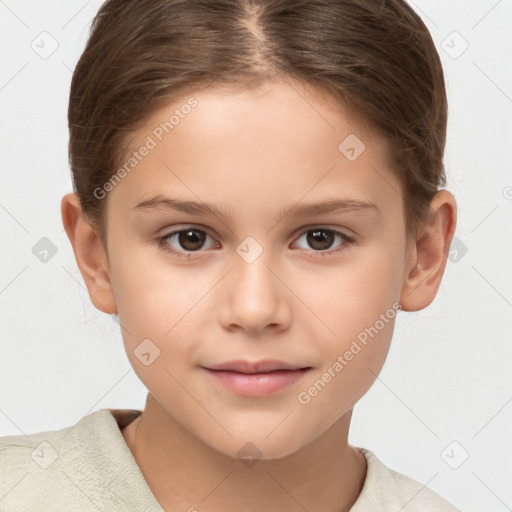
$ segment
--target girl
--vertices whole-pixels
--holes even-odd
[[[419,483],[386,467],[371,451],[347,443],[352,409],[376,379],[385,361],[398,311],[420,311],[432,302],[440,285],[456,223],[456,201],[446,189],[443,162],[447,109],[441,62],[425,25],[403,0],[108,0],[93,21],[90,37],[73,75],[69,104],[70,154],[74,191],[62,198],[62,219],[94,307],[118,318],[128,358],[149,392],[144,410],[101,409],[62,431],[1,438],[3,510],[264,511],[457,511],[449,503]]]

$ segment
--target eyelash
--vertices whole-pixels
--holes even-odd
[[[301,233],[300,238],[307,233],[320,230],[330,233],[334,233],[335,236],[339,236],[343,239],[342,243],[338,245],[336,249],[319,251],[311,250],[315,257],[322,258],[339,254],[347,250],[355,243],[355,239],[347,235],[343,232],[335,229],[320,226],[316,226]],[[201,250],[193,251],[178,251],[174,249],[169,245],[168,241],[172,236],[189,231],[197,231],[210,236],[205,230],[199,229],[192,226],[188,226],[181,229],[173,231],[159,238],[158,239],[158,246],[163,250],[177,256],[190,260],[194,253],[198,253],[202,252]]]

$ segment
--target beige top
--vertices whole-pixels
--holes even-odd
[[[142,411],[123,409],[101,409],[82,418],[76,425],[59,430],[32,434],[0,437],[0,512],[94,511],[115,512],[164,512],[151,492],[120,430],[135,419]],[[350,512],[461,512],[439,496],[418,482],[388,468],[369,450],[359,448],[367,460],[367,474],[362,491]]]

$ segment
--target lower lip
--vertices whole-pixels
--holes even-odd
[[[270,395],[280,390],[297,382],[310,368],[295,370],[282,370],[264,373],[245,374],[239,372],[223,370],[213,370],[206,368],[204,369],[217,381],[232,392],[241,396],[252,397],[262,397]]]

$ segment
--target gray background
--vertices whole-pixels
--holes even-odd
[[[504,511],[512,508],[512,459],[511,454],[512,386],[511,382],[512,328],[512,128],[512,0],[410,1],[431,32],[443,62],[449,99],[449,125],[445,159],[449,182],[447,188],[455,194],[460,209],[455,242],[437,298],[431,306],[417,313],[400,313],[389,358],[375,385],[356,407],[350,442],[371,449],[389,466],[424,483],[465,511]],[[0,77],[2,185],[0,191],[0,318],[1,332],[0,387],[0,436],[60,429],[101,408],[143,408],[146,391],[129,364],[117,323],[92,307],[60,219],[60,198],[72,189],[67,158],[67,100],[72,71],[85,44],[91,19],[101,5],[101,1],[0,1],[2,73]],[[32,251],[44,236],[54,244],[56,253],[42,262]]]

